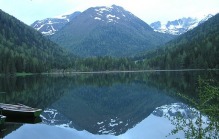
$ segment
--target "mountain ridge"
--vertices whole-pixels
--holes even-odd
[[[211,18],[207,21],[192,30],[189,31],[172,40],[159,49],[156,50],[149,53],[146,52],[137,58],[135,59],[144,59],[147,64],[150,67],[156,69],[212,69],[218,69],[219,67],[218,59],[219,51],[218,42],[219,44],[219,14],[217,14]]]
[[[154,22],[149,25],[155,30],[153,31],[155,31],[159,32],[164,33],[175,35],[180,35],[188,31],[193,29],[201,24],[205,22],[210,18],[214,16],[211,14],[206,15],[208,16],[204,16],[200,18],[185,17],[171,21],[165,22],[167,23],[162,23],[159,21]]]
[[[83,57],[103,56],[124,57],[132,55],[137,52],[149,49],[153,49],[162,44],[172,39],[173,36],[160,33],[154,32],[152,28],[146,23],[128,11],[119,6],[113,5],[110,7],[102,6],[96,7],[92,7],[88,9],[83,12],[73,20],[67,24],[58,32],[51,36],[51,40],[52,40],[61,46],[71,51],[76,55]]]
[[[38,20],[31,24],[30,26],[32,27],[43,34],[44,35],[46,36],[55,34],[58,31],[69,22],[71,21],[78,16],[81,12],[77,11],[71,14],[65,15],[64,15],[52,18],[47,18],[42,20]]]

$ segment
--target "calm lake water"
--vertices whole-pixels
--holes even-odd
[[[157,139],[166,138],[170,139],[181,138],[185,138],[185,133],[189,127],[183,126],[184,129],[174,134],[170,133],[182,122],[175,118],[180,112],[183,116],[184,120],[190,120],[195,121],[198,117],[199,113],[194,107],[187,104],[185,100],[179,97],[176,93],[182,93],[192,98],[197,98],[197,81],[199,76],[204,79],[212,79],[218,82],[219,73],[214,71],[191,71],[189,72],[156,72],[134,73],[121,73],[99,74],[55,75],[40,75],[20,77],[0,77],[0,92],[7,92],[0,94],[0,102],[5,103],[20,103],[34,107],[40,108],[44,110],[40,118],[29,121],[14,119],[3,126],[0,137],[6,139],[73,139],[71,138],[80,139],[143,139],[152,138]],[[218,135],[213,128],[207,135]],[[207,116],[203,115],[201,119],[208,121]],[[204,123],[203,128],[208,127],[207,122]]]

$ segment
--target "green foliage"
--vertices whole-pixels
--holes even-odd
[[[45,38],[38,32],[21,22],[15,18],[7,14],[0,10],[0,73],[4,73],[6,74],[20,72],[28,72],[37,73],[48,70],[55,67],[58,68],[63,68],[70,64],[69,59],[70,55],[54,43]]]
[[[193,99],[185,95],[180,93],[179,96],[186,100],[187,102],[191,104],[191,106],[195,107],[197,109],[191,109],[192,111],[192,115],[196,117],[195,119],[190,118],[188,119],[182,118],[184,117],[180,114],[176,117],[172,119],[170,119],[175,126],[175,130],[172,130],[171,134],[175,134],[181,131],[183,131],[185,136],[185,138],[190,139],[192,138],[197,139],[217,139],[219,135],[219,119],[218,115],[219,111],[219,87],[212,85],[209,84],[209,82],[205,81],[200,78],[199,79],[198,84],[199,82],[198,93],[198,99]]]
[[[190,31],[180,36],[172,41],[168,43],[163,47],[159,49],[146,54],[142,54],[140,55],[135,57],[135,59],[145,59],[144,62],[148,64],[151,68],[160,69],[192,69],[196,68],[197,69],[218,68],[219,66],[219,45],[218,47],[219,41],[219,14],[218,14],[213,17],[201,25]]]

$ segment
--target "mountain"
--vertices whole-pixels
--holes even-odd
[[[81,13],[82,12],[75,12],[69,15],[64,15],[53,18],[47,18],[43,20],[38,20],[34,22],[31,26],[32,27],[43,34],[43,35],[47,36],[48,35],[52,35],[56,33],[58,31],[69,22],[71,21]]]
[[[118,57],[129,56],[142,51],[157,48],[155,47],[167,42],[173,38],[173,36],[161,33],[155,32],[150,26],[140,19],[131,13],[116,5],[112,5],[111,7],[93,7],[88,9],[80,14],[73,20],[64,26],[62,29],[51,36],[51,40],[52,40],[61,46],[70,50],[76,55],[83,57],[102,56],[113,56]]]
[[[45,38],[42,34],[30,27],[15,18],[4,12],[0,10],[0,62],[0,73],[4,73],[29,72],[33,73],[46,71],[52,68],[64,68],[69,62],[70,64],[70,59],[69,59],[71,55],[61,48],[56,44]]]
[[[159,32],[164,33],[175,35],[180,35],[194,28],[208,20],[210,18],[214,16],[210,14],[201,18],[190,18],[192,17],[178,19],[173,21],[169,21],[166,23],[162,23],[159,21],[152,23],[150,25],[154,30],[155,31]]]
[[[198,118],[199,114],[198,116],[199,111],[194,108],[192,108],[187,105],[183,103],[171,103],[173,104],[165,105],[161,106],[156,108],[153,112],[152,114],[155,116],[159,117],[168,118],[172,118],[168,120],[174,120],[174,116],[175,117],[179,116],[179,114],[183,117],[181,118],[187,119],[191,119]]]
[[[219,45],[218,47],[219,41],[219,14],[216,15],[197,27],[181,35],[177,38],[171,41],[164,46],[157,50],[149,53],[146,52],[146,54],[141,56],[141,57],[137,59],[148,59],[144,61],[150,66],[150,67],[158,69],[196,69],[219,68]]]
[[[152,113],[154,109],[165,104],[169,104],[175,102],[175,100],[169,96],[165,95],[165,91],[157,89],[153,87],[146,86],[142,83],[135,83],[129,80],[131,83],[121,83],[120,82],[115,83],[115,78],[113,78],[113,83],[108,84],[110,82],[112,82],[108,80],[104,81],[106,77],[102,76],[104,78],[102,81],[99,77],[101,76],[95,76],[94,78],[101,82],[101,85],[98,87],[91,85],[87,85],[84,81],[84,85],[80,85],[72,89],[72,84],[65,89],[69,89],[62,98],[52,104],[52,108],[46,110],[46,112],[42,113],[42,118],[43,122],[52,125],[63,126],[67,127],[74,128],[81,131],[85,130],[93,134],[97,134],[102,135],[104,134],[119,135],[123,134],[135,126]],[[102,85],[103,82],[106,83],[109,85]],[[137,92],[133,92],[134,89]]]

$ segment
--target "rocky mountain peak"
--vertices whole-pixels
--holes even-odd
[[[52,18],[47,18],[42,20],[38,20],[36,21],[32,24],[31,25],[33,28],[40,32],[44,35],[46,36],[55,34],[58,31],[66,24],[71,21],[82,12],[74,12],[74,13],[67,15],[63,15]]]
[[[175,20],[166,22],[167,23],[162,23],[159,21],[157,21],[149,25],[155,30],[153,31],[155,31],[163,33],[165,33],[173,35],[180,35],[194,28],[208,20],[210,18],[214,16],[210,14],[209,15],[201,17],[202,18],[195,18],[189,17],[185,18],[185,17]]]

